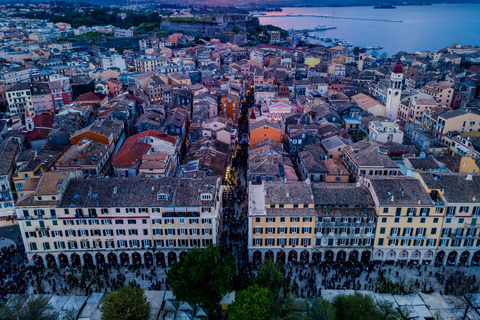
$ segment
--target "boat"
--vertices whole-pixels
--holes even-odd
[[[373,9],[398,9],[394,6],[390,5],[382,5],[378,6],[374,6]]]
[[[383,49],[383,47],[381,46],[373,46],[372,49],[375,50]]]
[[[328,29],[327,25],[323,24],[321,25],[317,25],[314,29],[318,31],[319,30],[326,30]]]

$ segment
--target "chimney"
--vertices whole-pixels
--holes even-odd
[[[289,197],[289,192],[287,190],[286,195],[286,197]]]
[[[392,195],[391,198],[391,202],[394,202],[394,195]]]
[[[473,178],[472,174],[467,174],[466,180],[468,181],[472,181],[473,179]]]

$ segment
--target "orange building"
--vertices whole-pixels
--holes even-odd
[[[240,102],[239,98],[236,97],[232,95],[227,95],[229,96],[223,96],[221,99],[221,114],[225,115],[228,118],[232,120],[234,126],[237,126],[239,117]]]
[[[262,118],[256,120],[252,119],[250,121],[250,147],[254,147],[256,143],[265,140],[269,138],[280,143],[282,142],[282,127],[280,122],[271,121],[265,118],[261,117]]]

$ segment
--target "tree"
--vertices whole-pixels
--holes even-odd
[[[272,259],[265,259],[259,266],[257,274],[256,283],[261,286],[268,288],[272,293],[276,297],[277,297],[281,288],[285,283],[285,278],[278,264],[274,263]]]
[[[0,311],[0,319],[5,320],[56,320],[58,317],[58,313],[54,311],[53,307],[48,303],[49,299],[48,297],[33,295],[25,302],[24,296],[19,295],[14,297],[12,302],[3,307]]]
[[[188,251],[182,262],[175,262],[167,273],[168,281],[172,288],[175,297],[179,300],[191,302],[209,310],[214,310],[225,294],[231,291],[230,277],[235,274],[236,266],[233,255],[229,255],[221,259],[219,247],[211,245],[204,249],[195,248]]]
[[[380,318],[380,314],[376,305],[372,298],[368,296],[357,293],[351,295],[339,295],[335,297],[333,301],[333,305],[335,309],[336,318],[344,320],[377,320]]]
[[[398,320],[400,315],[395,306],[393,302],[385,300],[381,300],[381,301],[377,303],[380,316],[379,320]]]
[[[151,306],[146,297],[144,290],[139,287],[122,286],[116,291],[111,293],[105,298],[101,309],[102,313],[101,320],[146,320],[149,318]]]
[[[229,308],[228,313],[228,318],[231,320],[267,320],[271,318],[272,314],[273,295],[268,288],[261,287],[256,284],[246,289],[247,290],[240,291],[236,294],[235,301]]]
[[[310,306],[308,311],[309,319],[314,320],[333,320],[335,316],[335,311],[331,302],[327,300],[325,300],[321,298],[315,298],[311,300]]]
[[[356,46],[355,48],[354,46],[353,53],[354,55],[358,55],[360,51],[360,48]]]

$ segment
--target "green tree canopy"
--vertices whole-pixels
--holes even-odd
[[[53,308],[48,302],[50,298],[43,296],[38,296],[36,295],[32,296],[25,302],[24,296],[18,295],[11,299],[14,299],[1,309],[0,310],[0,319],[5,320],[56,320],[58,317],[58,313],[55,312]]]
[[[308,312],[309,318],[311,320],[334,320],[335,318],[335,311],[333,306],[331,302],[327,300],[325,300],[321,298],[315,298],[311,300],[310,305]]]
[[[398,311],[393,302],[386,300],[382,300],[377,303],[380,316],[379,320],[398,320],[400,316],[399,312]]]
[[[339,295],[335,297],[333,301],[333,305],[335,309],[336,319],[347,320],[377,320],[381,317],[377,307],[375,303],[371,297],[357,293],[351,295]]]
[[[168,281],[172,288],[174,294],[177,299],[198,304],[209,310],[214,310],[225,294],[231,291],[230,276],[235,275],[236,267],[234,258],[231,254],[224,258],[220,257],[220,249],[216,246],[211,245],[204,249],[195,248],[188,251],[182,262],[175,262],[167,273]]]
[[[265,259],[259,266],[257,274],[256,283],[261,286],[268,288],[272,293],[276,297],[277,297],[281,288],[286,282],[285,278],[278,264],[274,263],[272,259]]]
[[[101,310],[102,312],[102,320],[148,320],[150,313],[151,306],[146,297],[144,290],[139,287],[122,286],[116,291],[111,293],[105,297]]]
[[[235,301],[229,308],[228,313],[228,320],[267,320],[271,318],[272,314],[273,295],[268,288],[261,287],[256,284],[245,289],[247,290],[240,291],[236,294]]]

